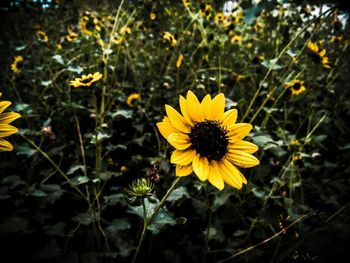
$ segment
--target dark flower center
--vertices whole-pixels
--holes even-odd
[[[298,90],[302,87],[301,86],[299,82],[297,82],[293,85],[293,89],[297,91]]]
[[[322,60],[321,55],[320,57],[319,53],[312,52],[310,55],[311,58],[314,63],[316,63],[316,64],[321,62]]]
[[[218,161],[224,157],[228,150],[228,141],[227,130],[222,127],[219,122],[211,120],[207,120],[195,123],[191,130],[189,135],[193,150],[194,149],[202,156],[208,158],[209,161],[214,160]]]
[[[82,82],[80,83],[87,84],[93,80],[93,79],[94,78],[91,77],[87,78],[83,80],[79,81]]]

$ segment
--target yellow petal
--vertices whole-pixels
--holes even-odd
[[[0,152],[3,151],[12,151],[13,149],[13,148],[12,144],[7,141],[3,139],[0,139]]]
[[[171,157],[170,162],[174,164],[178,164],[183,166],[188,165],[191,163],[196,155],[196,151],[194,150],[188,149],[190,150],[176,150],[172,153]]]
[[[13,112],[10,112],[6,113],[1,113],[0,116],[0,123],[7,124],[8,124],[20,117],[21,115],[17,113]]]
[[[213,98],[208,109],[203,109],[203,112],[205,112],[206,119],[211,120],[221,120],[223,116],[225,108],[225,97],[223,93],[221,93],[219,94]]]
[[[246,179],[244,177],[239,170],[228,161],[229,160],[223,159],[219,164],[219,168],[222,174],[224,181],[229,185],[235,188],[240,189],[242,188],[242,183],[247,183]]]
[[[232,125],[228,126],[227,130],[230,132],[228,134],[229,138],[229,142],[232,143],[236,142],[242,139],[249,134],[250,130],[252,129],[252,125],[247,123],[239,123]]]
[[[243,151],[250,154],[255,153],[258,149],[258,148],[255,144],[245,141],[240,141],[229,145],[229,150],[234,151]]]
[[[206,157],[202,157],[198,154],[193,158],[192,167],[193,165],[193,170],[197,176],[201,181],[205,181],[208,179],[209,171],[209,163],[207,158]]]
[[[202,112],[203,120],[206,119],[207,119],[207,114],[210,110],[210,105],[212,100],[210,94],[207,94],[203,99],[200,106],[200,111]]]
[[[183,116],[178,113],[174,108],[168,105],[165,105],[166,112],[169,119],[174,128],[184,133],[189,133],[190,131],[189,127],[186,124],[186,122]]]
[[[320,57],[321,57],[325,56],[326,53],[326,49],[323,49],[323,50],[319,52]]]
[[[257,158],[250,154],[242,151],[229,151],[226,156],[227,159],[235,165],[240,167],[247,168],[249,168],[258,165],[260,162]]]
[[[186,100],[183,96],[180,96],[179,102],[180,106],[180,109],[183,116],[187,123],[190,123],[188,124],[193,125],[193,123],[191,119],[190,114],[189,114],[187,105]]]
[[[184,150],[190,147],[191,145],[188,135],[181,133],[177,132],[169,135],[167,139],[170,144],[178,150]]]
[[[164,121],[156,124],[159,130],[163,137],[167,139],[168,138],[170,134],[178,132],[172,125],[170,122]]]
[[[199,122],[204,120],[203,113],[202,115],[201,107],[200,103],[198,99],[193,92],[189,90],[187,93],[186,100],[187,109],[191,119],[194,122]]]
[[[186,176],[192,173],[193,172],[192,165],[183,166],[181,165],[176,165],[176,176]]]
[[[11,102],[9,101],[0,101],[0,113],[2,113],[7,107],[11,105]]]
[[[19,131],[18,130],[16,127],[6,124],[0,124],[0,138],[3,138],[11,135]]]
[[[218,163],[215,161],[211,161],[210,164],[210,173],[209,171],[208,181],[214,186],[221,191],[224,187],[224,180],[220,170],[219,171]]]
[[[223,117],[223,121],[222,123],[224,127],[226,127],[234,125],[237,119],[238,112],[237,109],[233,109],[229,110],[225,112]]]

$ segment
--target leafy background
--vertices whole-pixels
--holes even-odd
[[[258,167],[243,171],[249,183],[241,192],[227,187],[221,192],[191,176],[184,179],[171,195],[150,228],[138,261],[176,262],[328,262],[347,253],[350,232],[349,223],[349,115],[349,26],[345,7],[332,5],[332,11],[321,17],[311,10],[326,9],[324,2],[282,1],[241,2],[242,18],[236,13],[231,31],[213,20],[215,15],[223,11],[224,1],[124,1],[116,28],[129,27],[132,33],[125,33],[123,43],[107,46],[119,3],[104,1],[46,1],[47,8],[37,1],[10,1],[1,8],[1,36],[0,43],[2,100],[12,100],[12,109],[23,116],[15,122],[21,134],[9,137],[16,150],[0,155],[0,223],[2,262],[130,262],[138,241],[142,225],[142,207],[139,199],[128,195],[127,190],[134,179],[148,176],[159,177],[153,196],[145,201],[150,212],[169,187],[174,177],[174,168],[168,163],[171,150],[154,125],[164,117],[164,103],[178,108],[178,96],[191,89],[201,98],[207,93],[225,92],[228,108],[238,108],[241,118],[254,123],[254,129],[249,138],[260,147],[257,157],[262,161]],[[96,139],[94,102],[101,98],[102,85],[107,85],[109,102],[105,122]],[[108,74],[107,78],[91,88],[70,88],[69,81],[79,76],[97,71]],[[326,49],[332,67],[328,70],[311,60],[306,45],[310,39]],[[79,25],[87,11],[91,21],[98,19],[101,30],[91,29],[94,33],[90,36],[83,33]],[[297,78],[305,82],[306,92],[293,97],[284,84]],[[99,142],[102,146],[102,172],[95,174],[95,148]],[[24,57],[20,73],[14,73],[10,69],[14,56]],[[164,32],[171,32],[178,42],[173,48],[163,37]],[[199,13],[206,3],[212,6],[209,19]],[[127,97],[135,92],[142,97],[128,106]],[[48,42],[39,41],[35,33],[40,30],[47,34]],[[69,30],[77,34],[75,41],[68,41]],[[230,43],[233,35],[242,37],[237,43]],[[176,63],[181,53],[184,58],[179,68]],[[50,125],[52,133],[42,131]],[[80,193],[89,194],[88,202]],[[153,21],[149,16],[152,12],[157,16]],[[107,54],[109,58],[107,66],[103,59]],[[294,140],[300,141],[297,146],[290,143]],[[83,163],[82,146],[85,158]]]

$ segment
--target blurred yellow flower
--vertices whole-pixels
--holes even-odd
[[[135,101],[139,100],[141,97],[142,96],[138,93],[133,93],[129,95],[127,99],[127,104],[131,107],[135,107],[136,105],[135,106]]]
[[[38,40],[42,42],[48,42],[48,37],[45,32],[41,31],[37,31],[36,34]]]
[[[86,35],[91,36],[93,35],[93,32],[89,29],[88,28],[88,24],[90,20],[91,19],[87,16],[83,16],[80,20],[79,23],[81,32]]]
[[[259,160],[252,155],[259,148],[254,144],[242,139],[249,134],[253,125],[246,123],[236,123],[237,115],[237,109],[231,109],[225,112],[225,97],[223,93],[219,94],[212,99],[208,93],[200,103],[194,92],[188,91],[186,98],[180,95],[180,107],[182,115],[169,105],[164,105],[167,115],[162,122],[157,123],[157,127],[162,135],[175,149],[171,156],[170,162],[176,165],[176,176],[187,176],[194,172],[201,181],[208,181],[219,190],[223,189],[225,183],[235,188],[239,189],[248,182],[236,167],[250,168],[259,164]]]
[[[67,41],[71,42],[76,40],[78,38],[78,34],[77,34],[73,32],[70,32],[72,33],[68,33],[70,34],[66,36]]]
[[[217,24],[221,24],[220,23],[224,24],[227,19],[227,18],[224,14],[220,13],[217,13],[214,18],[214,22]]]
[[[290,82],[285,84],[285,88],[289,89],[291,91],[292,95],[298,95],[306,91],[306,89],[304,85],[304,81],[301,81],[297,79],[295,79]]]
[[[199,10],[200,15],[205,17],[207,21],[208,20],[210,19],[212,15],[212,11],[213,9],[211,5],[210,4],[206,4],[202,3],[200,6],[200,12]]]
[[[176,67],[179,68],[181,67],[183,60],[183,56],[181,53],[178,57],[176,64]]]
[[[177,40],[176,40],[174,35],[169,32],[165,32],[163,36],[163,39],[167,40],[170,44],[171,48],[172,47],[176,46],[177,42]]]
[[[152,21],[156,19],[157,17],[155,13],[151,12],[149,16],[150,17],[150,21],[151,19]]]
[[[7,101],[0,101],[0,152],[3,151],[12,151],[13,147],[11,143],[4,139],[3,138],[7,137],[13,134],[18,132],[18,129],[10,124],[13,121],[19,118],[20,114],[13,112],[8,112],[4,113],[4,110],[11,105],[11,102]]]
[[[326,55],[326,49],[324,49],[320,50],[319,46],[311,41],[310,40],[307,44],[307,46],[310,51],[311,58],[315,63],[319,63],[323,65],[323,67],[329,69],[331,68],[328,57]]]
[[[21,72],[20,71],[20,67],[23,61],[24,60],[22,56],[15,56],[14,61],[11,65],[11,70],[15,73]]]
[[[234,35],[231,39],[231,44],[241,44],[242,40],[242,37],[237,35]]]
[[[79,87],[84,86],[89,87],[94,83],[102,78],[103,75],[101,73],[97,72],[96,72],[93,74],[84,75],[80,78],[75,78],[75,80],[70,81],[70,85],[74,87]]]

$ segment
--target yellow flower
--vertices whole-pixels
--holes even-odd
[[[5,109],[11,105],[11,102],[7,101],[0,101],[0,152],[3,151],[12,151],[13,149],[13,145],[6,140],[2,139],[18,132],[18,129],[10,124],[13,121],[20,117],[20,114],[13,112],[9,112],[3,113]]]
[[[61,50],[62,49],[62,45],[60,44],[56,44],[56,48],[57,50]]]
[[[217,13],[214,18],[214,22],[217,24],[221,23],[224,24],[227,18],[224,14],[220,13]]]
[[[183,56],[181,53],[178,57],[176,64],[176,67],[179,68],[181,67],[183,60]]]
[[[311,58],[315,63],[319,63],[323,65],[323,67],[329,69],[331,68],[328,57],[326,55],[326,49],[324,49],[320,50],[319,46],[311,41],[310,40],[307,44],[307,46],[310,51]]]
[[[83,16],[80,20],[79,25],[80,23],[80,28],[82,33],[86,35],[92,36],[93,34],[93,33],[90,29],[90,22],[91,24],[89,16]],[[89,30],[88,28],[89,26]]]
[[[191,3],[191,1],[189,0],[183,0],[183,4],[186,6],[189,6]]]
[[[231,39],[231,44],[241,44],[242,40],[242,37],[237,35],[234,35]]]
[[[137,93],[133,93],[129,95],[127,99],[127,103],[130,107],[134,107],[136,106],[134,102],[137,100],[139,100],[141,97],[141,95]]]
[[[78,34],[77,34],[73,32],[70,32],[72,33],[68,33],[70,34],[66,36],[67,41],[71,42],[76,40],[78,38]]]
[[[20,71],[20,65],[23,63],[19,63],[24,61],[22,60],[24,60],[22,56],[15,56],[14,61],[11,65],[11,70],[15,73],[21,72]]]
[[[209,20],[212,14],[212,10],[213,10],[212,6],[210,4],[206,4],[202,3],[200,7],[200,12],[199,12],[202,16],[206,17],[206,20]]]
[[[70,85],[74,87],[78,87],[83,86],[89,87],[95,82],[101,79],[102,78],[102,74],[98,72],[96,72],[93,74],[84,75],[80,78],[75,78],[75,80],[70,81]]]
[[[250,168],[259,164],[259,160],[252,155],[259,148],[254,144],[242,139],[248,135],[253,125],[246,123],[236,123],[237,115],[237,109],[232,109],[225,112],[225,97],[223,93],[219,94],[212,99],[208,93],[200,103],[193,91],[188,91],[186,98],[180,96],[179,102],[182,115],[169,105],[164,105],[167,115],[162,122],[157,123],[157,127],[162,135],[175,149],[171,156],[170,162],[176,165],[176,176],[189,176],[193,171],[201,181],[207,181],[221,191],[224,187],[224,183],[238,189],[248,182],[236,167]]]
[[[37,31],[36,34],[38,40],[44,42],[48,42],[48,37],[45,32],[41,31]]]
[[[151,19],[152,21],[156,19],[156,17],[157,17],[155,13],[151,12],[149,16],[150,17],[150,21]]]
[[[292,93],[292,95],[298,95],[306,91],[306,89],[304,85],[304,81],[301,81],[297,79],[295,79],[290,82],[285,84],[285,88],[289,89]]]
[[[119,33],[120,31],[120,34],[124,35],[125,34],[131,34],[131,30],[128,26],[124,26],[120,29]]]
[[[167,40],[170,44],[172,48],[173,47],[176,46],[177,42],[177,40],[176,40],[174,35],[169,32],[165,32],[163,36],[163,39]]]

